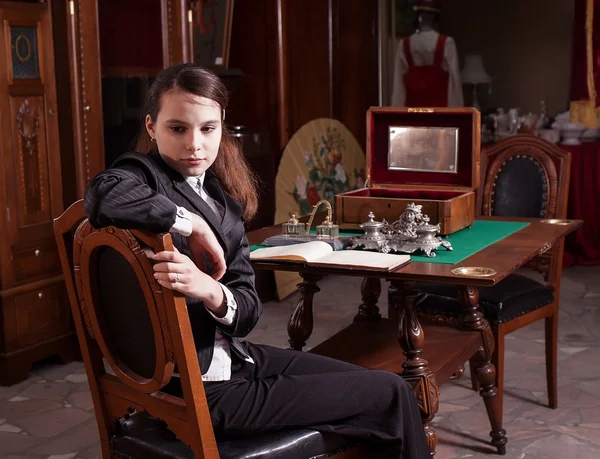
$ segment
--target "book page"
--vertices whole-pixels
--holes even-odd
[[[410,262],[410,255],[386,254],[382,253],[356,250],[344,250],[332,252],[316,260],[313,264],[326,265],[355,268],[366,268],[386,271],[390,271],[406,263]]]
[[[250,260],[267,259],[284,259],[310,262],[318,259],[324,255],[334,252],[333,251],[332,247],[327,243],[320,241],[311,241],[311,242],[282,246],[261,248],[253,251],[250,254]]]

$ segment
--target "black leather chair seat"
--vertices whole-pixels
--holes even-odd
[[[218,446],[221,459],[323,459],[356,446],[356,443],[335,434],[326,434],[307,429],[276,431],[242,439],[219,441]],[[195,456],[186,445],[175,437],[173,433],[168,429],[165,423],[151,416],[146,412],[140,412],[132,415],[120,424],[120,432],[111,438],[112,453],[118,457],[141,459],[191,459]]]
[[[502,323],[508,321],[551,303],[554,299],[553,291],[531,278],[513,273],[495,286],[479,288],[479,304],[480,310],[488,321],[492,323]],[[422,292],[417,298],[416,305],[418,312],[426,314],[437,314],[452,317],[458,317],[462,310],[458,298],[459,287],[453,284],[431,283],[418,283],[415,288]]]

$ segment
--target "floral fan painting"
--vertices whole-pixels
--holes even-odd
[[[334,119],[320,118],[307,123],[296,132],[287,144],[280,163],[275,183],[276,197],[275,223],[287,222],[291,213],[301,216],[310,214],[312,207],[321,199],[327,199],[334,207],[336,194],[364,187],[366,174],[364,152],[351,132],[340,122]],[[296,273],[276,272],[275,275],[279,299],[284,298],[296,290],[296,285],[301,281]],[[314,225],[321,223],[315,220]]]
[[[310,214],[313,205],[321,199],[326,199],[334,206],[334,195],[358,188],[363,188],[365,181],[365,160],[363,151],[350,131],[337,120],[323,118],[311,121],[300,128],[291,139],[285,149],[281,160],[276,180],[276,207],[275,222],[280,223],[288,219],[291,213],[301,216]]]

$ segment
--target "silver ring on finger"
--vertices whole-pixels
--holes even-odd
[[[176,273],[175,278],[175,283],[179,283],[180,281],[178,273]]]

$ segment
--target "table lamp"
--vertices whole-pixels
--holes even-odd
[[[481,111],[477,96],[477,85],[482,84],[491,84],[491,78],[484,68],[483,63],[482,56],[477,54],[470,54],[465,57],[465,63],[462,71],[461,72],[461,79],[463,84],[472,84],[472,106]]]

